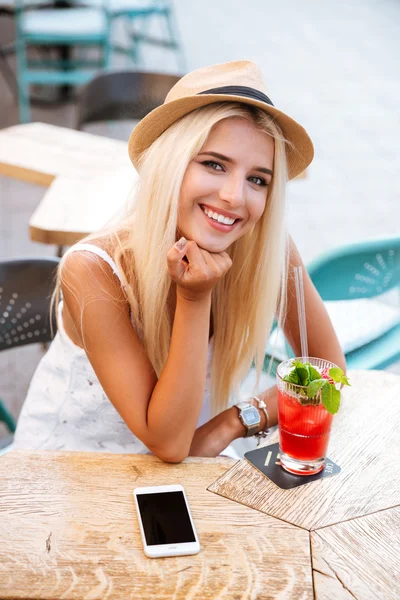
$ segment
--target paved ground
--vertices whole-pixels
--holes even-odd
[[[317,0],[272,2],[268,0],[175,0],[176,13],[189,69],[224,61],[247,58],[258,62],[263,69],[271,97],[275,105],[285,110],[306,127],[315,143],[316,155],[307,180],[291,183],[288,196],[290,230],[306,261],[336,245],[366,238],[400,234],[400,161],[399,157],[400,121],[399,117],[400,83],[398,68],[400,5],[396,0],[340,0],[324,4]],[[26,223],[44,193],[42,188],[0,178],[0,258],[52,254],[54,249],[29,242]],[[0,361],[1,394],[17,417],[31,375],[40,356],[39,349],[29,347],[23,350],[3,352]],[[55,108],[33,108],[32,119],[73,127],[75,107],[71,104]],[[12,97],[0,73],[0,128],[17,123],[17,111]],[[148,49],[142,68],[169,71],[175,70],[175,58],[164,51]],[[0,24],[0,43],[12,39],[12,28],[2,20]],[[118,136],[127,137],[129,129],[119,129]],[[400,364],[391,369],[400,373]]]

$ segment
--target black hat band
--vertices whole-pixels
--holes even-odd
[[[214,88],[200,92],[198,95],[211,94],[225,94],[245,97],[264,102],[272,106],[274,106],[271,100],[263,93],[253,88],[244,86],[224,86],[222,87]]]

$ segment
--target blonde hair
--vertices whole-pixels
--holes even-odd
[[[238,394],[240,384],[254,362],[257,372],[257,383],[263,367],[266,344],[278,305],[281,322],[285,308],[286,286],[286,229],[284,220],[287,171],[285,140],[281,130],[271,117],[261,110],[243,104],[222,102],[197,109],[174,123],[142,154],[139,166],[140,178],[133,209],[127,217],[110,228],[87,237],[85,241],[113,237],[115,241],[112,254],[124,280],[126,294],[134,321],[138,325],[143,345],[157,375],[160,376],[168,355],[172,328],[169,301],[174,300],[175,288],[166,268],[166,254],[176,241],[178,217],[178,204],[183,177],[190,162],[202,148],[213,126],[220,121],[232,117],[242,117],[254,123],[256,127],[274,138],[274,173],[268,192],[266,207],[262,216],[252,230],[239,239],[227,250],[233,261],[232,267],[212,291],[212,314],[214,329],[214,347],[211,377],[211,411],[214,416],[226,408],[231,394]],[[60,268],[53,302],[58,302],[61,280]]]

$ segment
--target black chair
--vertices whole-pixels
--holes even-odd
[[[169,74],[127,71],[107,71],[98,75],[85,86],[78,100],[78,108],[77,129],[82,129],[85,124],[104,121],[127,120],[139,120],[146,116],[149,112],[163,103],[168,92],[181,77]]]
[[[54,287],[56,270],[60,259],[56,258],[37,258],[0,261],[0,351],[39,342],[46,343],[51,340],[57,329],[54,315],[50,315],[50,300]],[[15,422],[0,399],[0,421],[5,422],[11,432],[15,432]]]
[[[8,62],[8,56],[15,55],[15,42],[11,42],[7,44],[0,43],[0,71],[9,87],[10,90],[13,95],[16,102],[18,101],[18,85],[16,77]],[[0,0],[0,18],[5,17],[13,19],[15,18],[15,0]]]

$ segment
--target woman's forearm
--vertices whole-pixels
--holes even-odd
[[[189,454],[192,456],[215,457],[219,455],[232,441],[245,435],[246,431],[244,426],[239,419],[239,412],[237,408],[233,406],[218,415],[197,429],[194,434]],[[264,412],[260,410],[261,421],[259,430],[262,431],[269,427],[277,424],[277,388],[275,386],[258,395],[258,398],[263,399],[266,404],[269,418],[267,424]],[[258,409],[258,403],[250,398],[249,399]]]
[[[163,459],[177,462],[187,456],[199,416],[203,400],[206,378],[211,302],[211,292],[198,299],[191,300],[178,294],[168,357],[166,363],[152,394],[148,408],[147,419],[149,438],[155,441],[148,447]]]
[[[233,407],[224,411],[197,429],[194,434],[190,448],[189,455],[191,456],[214,457],[218,456],[233,440],[244,435],[244,428],[237,416],[238,412],[236,408]]]

